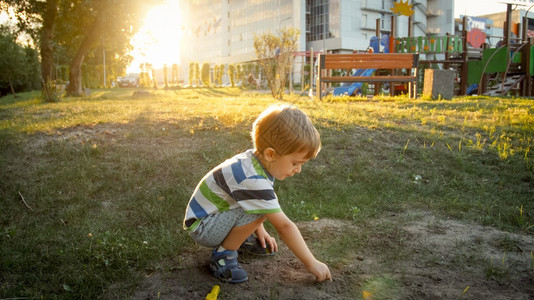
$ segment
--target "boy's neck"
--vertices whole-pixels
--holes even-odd
[[[253,155],[258,161],[269,177],[272,177],[272,175],[271,175],[266,167],[267,163],[268,163],[264,158],[263,154],[262,154],[256,149],[254,149]]]

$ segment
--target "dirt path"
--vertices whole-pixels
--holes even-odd
[[[407,221],[405,216],[389,216],[376,222],[400,223],[395,237],[391,232],[368,237],[368,246],[354,251],[330,265],[334,280],[330,282],[317,283],[281,242],[280,252],[269,258],[240,257],[240,262],[249,275],[249,281],[239,285],[222,283],[211,275],[207,265],[210,250],[198,247],[170,262],[167,270],[149,274],[131,299],[204,299],[216,283],[221,285],[220,299],[515,299],[534,299],[534,237],[498,231],[490,227],[466,224],[451,220],[438,220],[433,216],[423,213],[414,221]],[[324,219],[297,224],[313,250],[323,244],[341,237],[358,238],[362,231],[350,222]]]

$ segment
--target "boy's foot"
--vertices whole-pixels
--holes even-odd
[[[247,281],[248,279],[247,273],[245,272],[237,261],[237,257],[238,255],[237,251],[227,250],[221,252],[217,252],[217,247],[213,251],[210,261],[210,269],[214,272],[214,276],[218,278],[223,281],[233,283],[239,283]]]
[[[261,256],[270,256],[275,254],[275,252],[271,252],[270,244],[266,243],[267,248],[263,248],[260,243],[256,236],[252,233],[243,243],[238,250],[239,251]]]

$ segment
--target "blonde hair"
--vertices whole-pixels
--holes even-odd
[[[254,123],[251,134],[255,149],[261,153],[268,148],[273,148],[278,154],[282,156],[293,153],[307,151],[306,159],[310,159],[316,157],[321,148],[321,144],[320,135],[306,114],[296,107],[288,105],[277,104],[270,107],[260,114]]]

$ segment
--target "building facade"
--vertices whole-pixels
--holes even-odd
[[[377,28],[381,35],[391,34],[392,24],[395,29],[394,37],[441,35],[454,32],[453,1],[427,0],[403,0],[407,4],[411,4],[414,12],[411,18],[402,15],[393,19],[394,0],[192,0],[182,2],[185,19],[184,31],[180,55],[182,67],[186,72],[190,62],[218,64],[243,63],[257,60],[253,44],[255,35],[268,32],[274,33],[286,26],[296,27],[301,31],[297,51],[328,51],[334,53],[351,53],[355,50],[367,50],[371,37],[376,36]]]

